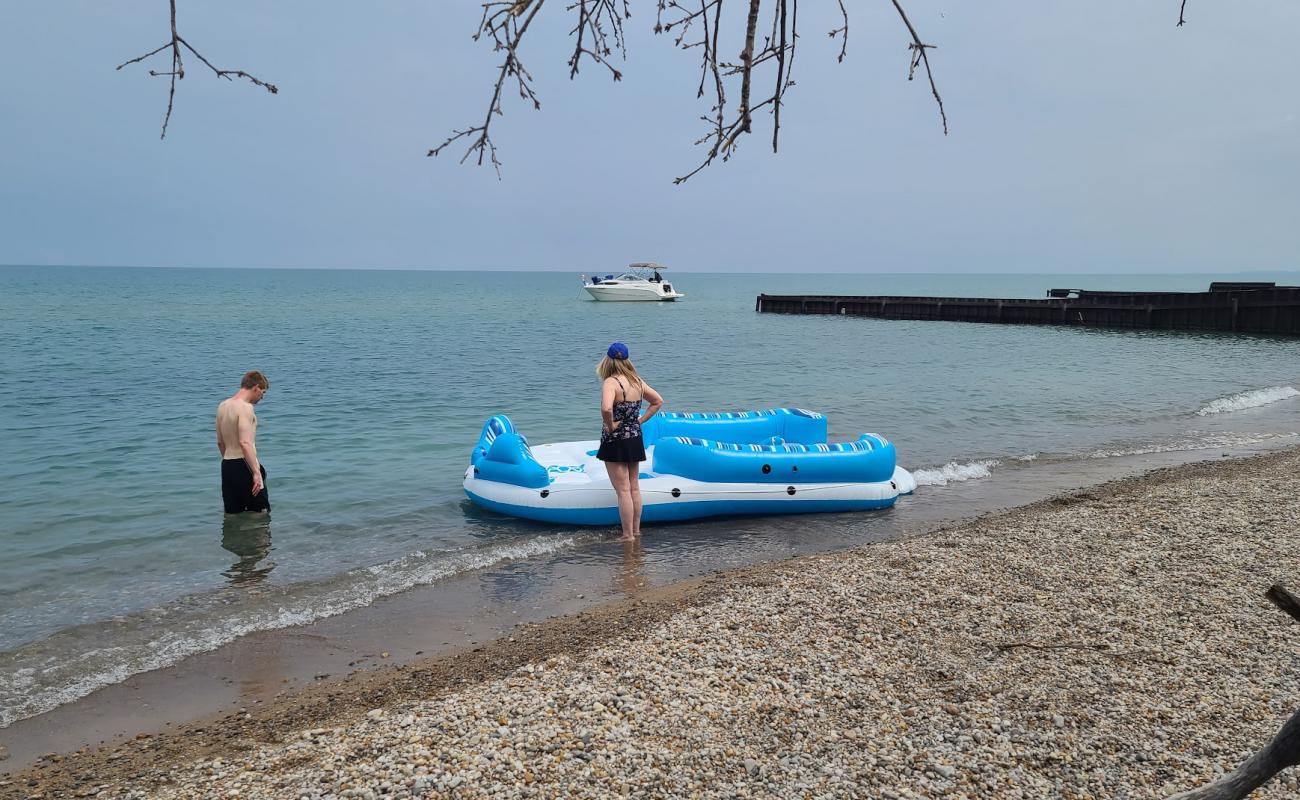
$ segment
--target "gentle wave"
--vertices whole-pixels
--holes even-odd
[[[1262,389],[1246,391],[1217,399],[1198,410],[1195,415],[1204,416],[1258,407],[1300,396],[1300,391],[1291,386],[1279,386]]]
[[[950,483],[985,478],[991,476],[991,470],[1002,463],[997,460],[980,460],[965,464],[961,464],[955,461],[933,469],[919,469],[912,472],[913,476],[918,486],[945,486]]]
[[[380,598],[463,573],[514,560],[534,557],[574,546],[574,537],[539,536],[528,541],[451,554],[413,554],[389,563],[352,570],[333,582],[322,593],[288,586],[279,603],[243,597],[245,607],[232,610],[228,603],[217,599],[218,620],[210,614],[188,614],[183,618],[145,619],[139,627],[120,617],[108,623],[115,629],[106,638],[114,644],[79,653],[69,652],[79,641],[94,640],[94,633],[75,629],[0,656],[0,730],[19,720],[42,713],[140,673],[169,666],[191,655],[214,650],[242,636],[259,631],[303,625],[365,606]],[[142,634],[132,642],[131,627]],[[211,610],[208,604],[200,603],[205,611]]]
[[[1140,444],[1112,449],[1098,449],[1088,454],[1088,458],[1099,459],[1173,452],[1228,448],[1248,446],[1273,440],[1294,437],[1300,434],[1294,432],[1284,433],[1239,434],[1226,433],[1222,434],[1207,434],[1198,438],[1169,440],[1169,441]]]

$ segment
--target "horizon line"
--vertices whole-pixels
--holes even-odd
[[[309,271],[412,272],[447,272],[470,273],[486,272],[553,273],[574,273],[601,272],[593,269],[573,268],[504,266],[469,268],[422,266],[378,266],[372,267],[350,266],[242,266],[145,265],[131,264],[42,264],[2,263],[0,269],[23,268],[76,269],[203,270]],[[955,271],[951,270],[834,270],[818,272],[800,271],[800,274],[839,275],[1096,275],[1100,276],[1137,275],[1197,275],[1300,272],[1300,265],[1292,268],[1279,267],[1213,270],[1196,269],[1145,271],[1062,271],[1058,272],[1025,270],[982,271],[976,270]],[[688,274],[785,274],[793,270],[684,270],[675,267],[675,274],[684,272]]]

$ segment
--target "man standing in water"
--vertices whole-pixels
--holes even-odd
[[[224,507],[227,514],[246,512],[269,512],[270,508],[268,492],[265,487],[265,469],[259,464],[255,443],[257,421],[253,407],[264,397],[269,386],[267,378],[259,371],[249,371],[242,377],[239,391],[219,405],[216,416],[217,445],[222,455],[221,475]]]

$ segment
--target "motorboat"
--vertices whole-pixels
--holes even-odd
[[[860,511],[887,508],[917,487],[912,474],[897,465],[894,445],[877,434],[866,433],[855,441],[828,443],[826,416],[799,408],[779,408],[759,411],[657,414],[641,426],[648,456],[639,475],[643,521],[672,521],[718,516]],[[616,497],[603,462],[596,458],[598,441],[565,442],[532,446],[503,413],[487,419],[464,476],[464,492],[475,505],[509,515],[556,524],[605,525],[619,523]]]
[[[673,301],[686,295],[676,291],[671,283],[664,281],[660,273],[668,267],[651,262],[634,262],[622,273],[616,276],[612,274],[604,276],[595,275],[590,278],[583,276],[583,287],[596,301]]]

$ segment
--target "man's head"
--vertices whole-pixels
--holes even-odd
[[[256,370],[247,372],[242,378],[240,386],[242,390],[247,390],[249,394],[249,402],[256,404],[263,398],[269,387],[269,382],[264,374]]]

